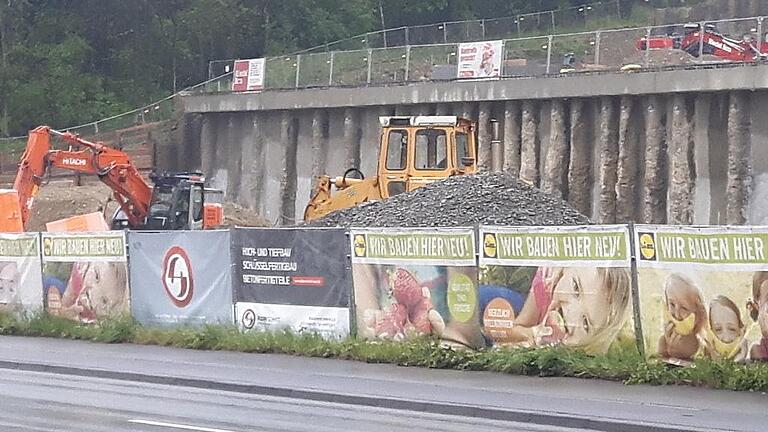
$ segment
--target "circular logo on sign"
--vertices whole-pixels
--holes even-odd
[[[656,255],[655,246],[655,240],[653,235],[649,233],[644,233],[639,236],[639,241],[641,256],[642,259],[647,260],[655,260]]]
[[[497,251],[497,244],[496,235],[488,233],[484,235],[484,240],[483,244],[484,248],[485,256],[491,258],[495,258]]]
[[[255,313],[252,309],[247,309],[243,314],[242,319],[242,323],[245,329],[251,329],[254,327],[256,319]]]
[[[174,246],[167,251],[164,258],[162,279],[164,288],[174,305],[181,308],[185,307],[192,301],[194,286],[191,263],[190,259],[184,250],[178,246]]]
[[[366,240],[364,235],[357,234],[354,238],[354,248],[356,257],[365,257],[366,253]]]
[[[495,298],[487,304],[483,314],[483,325],[486,335],[490,336],[495,342],[512,342],[512,337],[511,330],[514,325],[515,313],[511,304],[505,298]]]

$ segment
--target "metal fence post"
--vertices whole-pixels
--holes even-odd
[[[699,62],[703,62],[704,42],[705,22],[702,22],[698,25],[700,25],[699,34],[699,47],[698,54],[699,52],[698,58]]]
[[[407,47],[406,45],[405,64],[405,72],[404,81],[408,83],[410,76],[410,61],[411,47],[409,44]]]
[[[296,55],[296,67],[295,84],[295,88],[299,89],[300,78],[301,58],[301,54]]]
[[[329,69],[329,76],[328,85],[329,87],[333,85],[333,77],[334,57],[334,52],[332,51],[330,52]]]
[[[556,32],[556,26],[555,15],[555,11],[550,11],[552,26],[552,31],[555,32]]]
[[[762,49],[762,44],[764,39],[763,34],[763,23],[764,17],[761,16],[757,18],[758,22],[757,29],[757,35],[758,33],[756,44],[758,50],[761,54],[765,54]]]
[[[481,19],[480,21],[481,29],[482,39],[485,40],[486,36],[485,19]]]
[[[94,127],[94,131],[97,135],[99,132],[99,130],[98,121],[97,121],[93,123]]]
[[[520,20],[521,20],[521,16],[519,14],[516,18],[517,30],[518,35],[520,35],[521,31]]]
[[[410,45],[409,38],[409,28],[407,25],[405,28],[405,44],[406,46]]]
[[[368,50],[367,63],[368,64],[367,71],[367,84],[371,84],[372,64],[372,50],[370,49]]]
[[[550,35],[547,38],[548,41],[547,46],[547,59],[546,70],[546,74],[550,74],[551,68],[551,59],[552,51],[553,37],[554,36]]]
[[[600,65],[600,51],[601,37],[601,33],[599,30],[595,32],[595,52],[594,59],[595,65]]]
[[[442,26],[443,28],[444,43],[447,44],[447,24],[444,22]]]
[[[650,43],[651,33],[652,31],[650,26],[646,30],[646,42],[645,40],[646,46],[645,45],[644,67],[646,69],[650,67]]]

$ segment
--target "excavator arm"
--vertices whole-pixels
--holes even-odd
[[[27,146],[21,159],[14,185],[18,195],[22,221],[25,226],[29,218],[34,200],[46,174],[51,167],[59,168],[90,175],[96,175],[99,179],[113,190],[114,197],[127,217],[131,226],[138,226],[143,223],[147,215],[153,189],[142,177],[126,153],[97,142],[91,142],[83,139],[72,133],[56,131],[46,126],[41,126],[30,132]],[[65,141],[83,148],[82,150],[51,150],[51,139],[53,135],[61,137]]]

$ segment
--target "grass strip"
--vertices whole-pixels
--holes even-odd
[[[104,343],[129,343],[203,350],[236,351],[250,353],[270,353],[312,357],[331,358],[429,368],[496,372],[516,375],[589,378],[620,381],[626,384],[687,385],[741,391],[768,391],[768,364],[757,363],[745,365],[732,362],[698,359],[690,367],[674,367],[662,362],[644,359],[631,344],[620,345],[604,355],[589,355],[579,350],[560,347],[529,349],[469,351],[446,348],[437,340],[425,338],[402,342],[357,340],[351,338],[337,341],[327,340],[312,334],[250,332],[244,333],[231,326],[182,327],[173,329],[144,327],[130,318],[107,320],[95,325],[83,324],[42,314],[21,318],[0,314],[0,334],[7,335],[66,338]]]

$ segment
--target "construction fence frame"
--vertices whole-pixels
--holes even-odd
[[[685,55],[667,58],[655,54],[661,50],[638,50],[639,39],[678,34],[684,24],[669,25],[613,29],[503,39],[504,49],[501,77],[526,77],[579,72],[602,72],[617,71],[627,66],[644,69],[662,69],[693,65],[718,64],[705,58],[701,41],[698,56],[689,56],[680,50],[674,51]],[[265,74],[268,78],[265,90],[363,86],[386,83],[390,84],[420,81],[433,81],[432,74],[438,68],[456,67],[456,55],[460,42],[431,44],[365,48],[348,50],[297,53],[268,59]],[[714,20],[698,23],[702,26],[711,25],[727,27],[759,43],[764,37],[763,17]],[[186,93],[230,92],[231,73],[227,73],[191,88]],[[304,79],[307,74],[328,79]],[[454,76],[442,76],[439,80],[455,80]],[[752,65],[760,59],[743,63]],[[444,23],[440,26],[449,26],[453,23]],[[317,57],[323,57],[318,61],[312,61]],[[279,76],[270,79],[270,74]],[[291,60],[284,63],[281,59]]]

